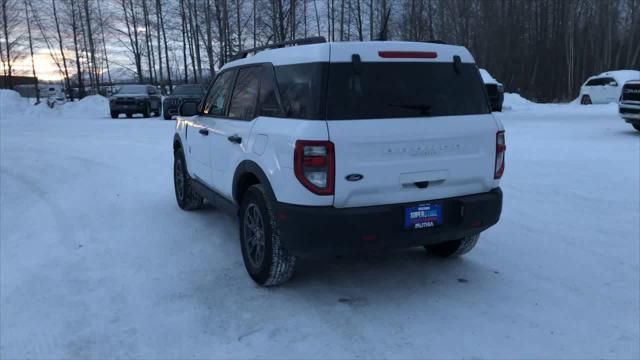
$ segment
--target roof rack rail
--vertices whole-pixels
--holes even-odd
[[[447,44],[446,42],[441,40],[435,39],[431,39],[424,42],[430,43],[439,44]]]
[[[244,58],[251,53],[256,53],[264,50],[278,48],[282,48],[286,46],[299,45],[307,45],[312,44],[325,43],[326,39],[320,35],[316,37],[310,37],[291,40],[270,44],[240,51],[234,56],[233,60],[236,60]]]

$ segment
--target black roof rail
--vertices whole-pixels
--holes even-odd
[[[429,39],[431,40],[424,41],[428,43],[441,44],[447,44],[447,43],[441,40],[433,39]]]
[[[310,37],[291,40],[270,44],[240,51],[234,56],[233,60],[236,60],[244,58],[250,53],[254,53],[254,54],[263,50],[278,48],[281,48],[286,46],[307,45],[312,44],[325,43],[326,39],[320,35],[316,37]]]

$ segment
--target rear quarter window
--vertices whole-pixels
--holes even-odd
[[[274,67],[276,79],[285,117],[303,119],[324,119],[324,93],[326,77],[325,75],[328,67],[328,63],[306,63],[302,64],[284,65]]]

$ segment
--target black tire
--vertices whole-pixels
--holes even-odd
[[[640,131],[640,124],[632,124],[633,127],[638,131]]]
[[[202,207],[204,200],[191,186],[190,177],[187,171],[184,155],[181,149],[177,149],[174,153],[174,188],[177,202],[180,208],[184,210],[194,210]]]
[[[584,105],[588,105],[592,104],[592,103],[591,99],[589,95],[583,95],[581,99],[581,104]]]
[[[254,281],[261,286],[272,286],[281,284],[289,280],[293,275],[296,259],[283,245],[280,240],[278,225],[272,205],[262,184],[250,186],[244,195],[240,211],[240,239],[242,254],[246,270]],[[256,226],[251,226],[251,218]],[[249,241],[253,238],[253,244]]]
[[[172,118],[172,116],[166,112],[165,112],[163,116],[165,120],[171,120]]]
[[[479,234],[474,235],[470,236],[464,238],[445,242],[432,245],[426,245],[425,248],[428,252],[439,257],[457,257],[467,253],[473,249],[477,242],[479,238]]]
[[[149,104],[147,104],[143,112],[142,113],[143,117],[145,118],[149,118],[150,116],[150,108]]]
[[[119,117],[119,112],[115,111],[112,111],[110,112],[111,118],[115,118],[114,119]]]

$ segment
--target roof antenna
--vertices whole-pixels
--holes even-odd
[[[380,41],[384,41],[388,40],[388,22],[390,15],[391,8],[386,9],[386,10],[384,15],[382,24],[378,39]]]
[[[459,55],[454,55],[453,58],[453,65],[454,69],[457,74],[460,74],[462,69],[461,68],[461,59]]]

